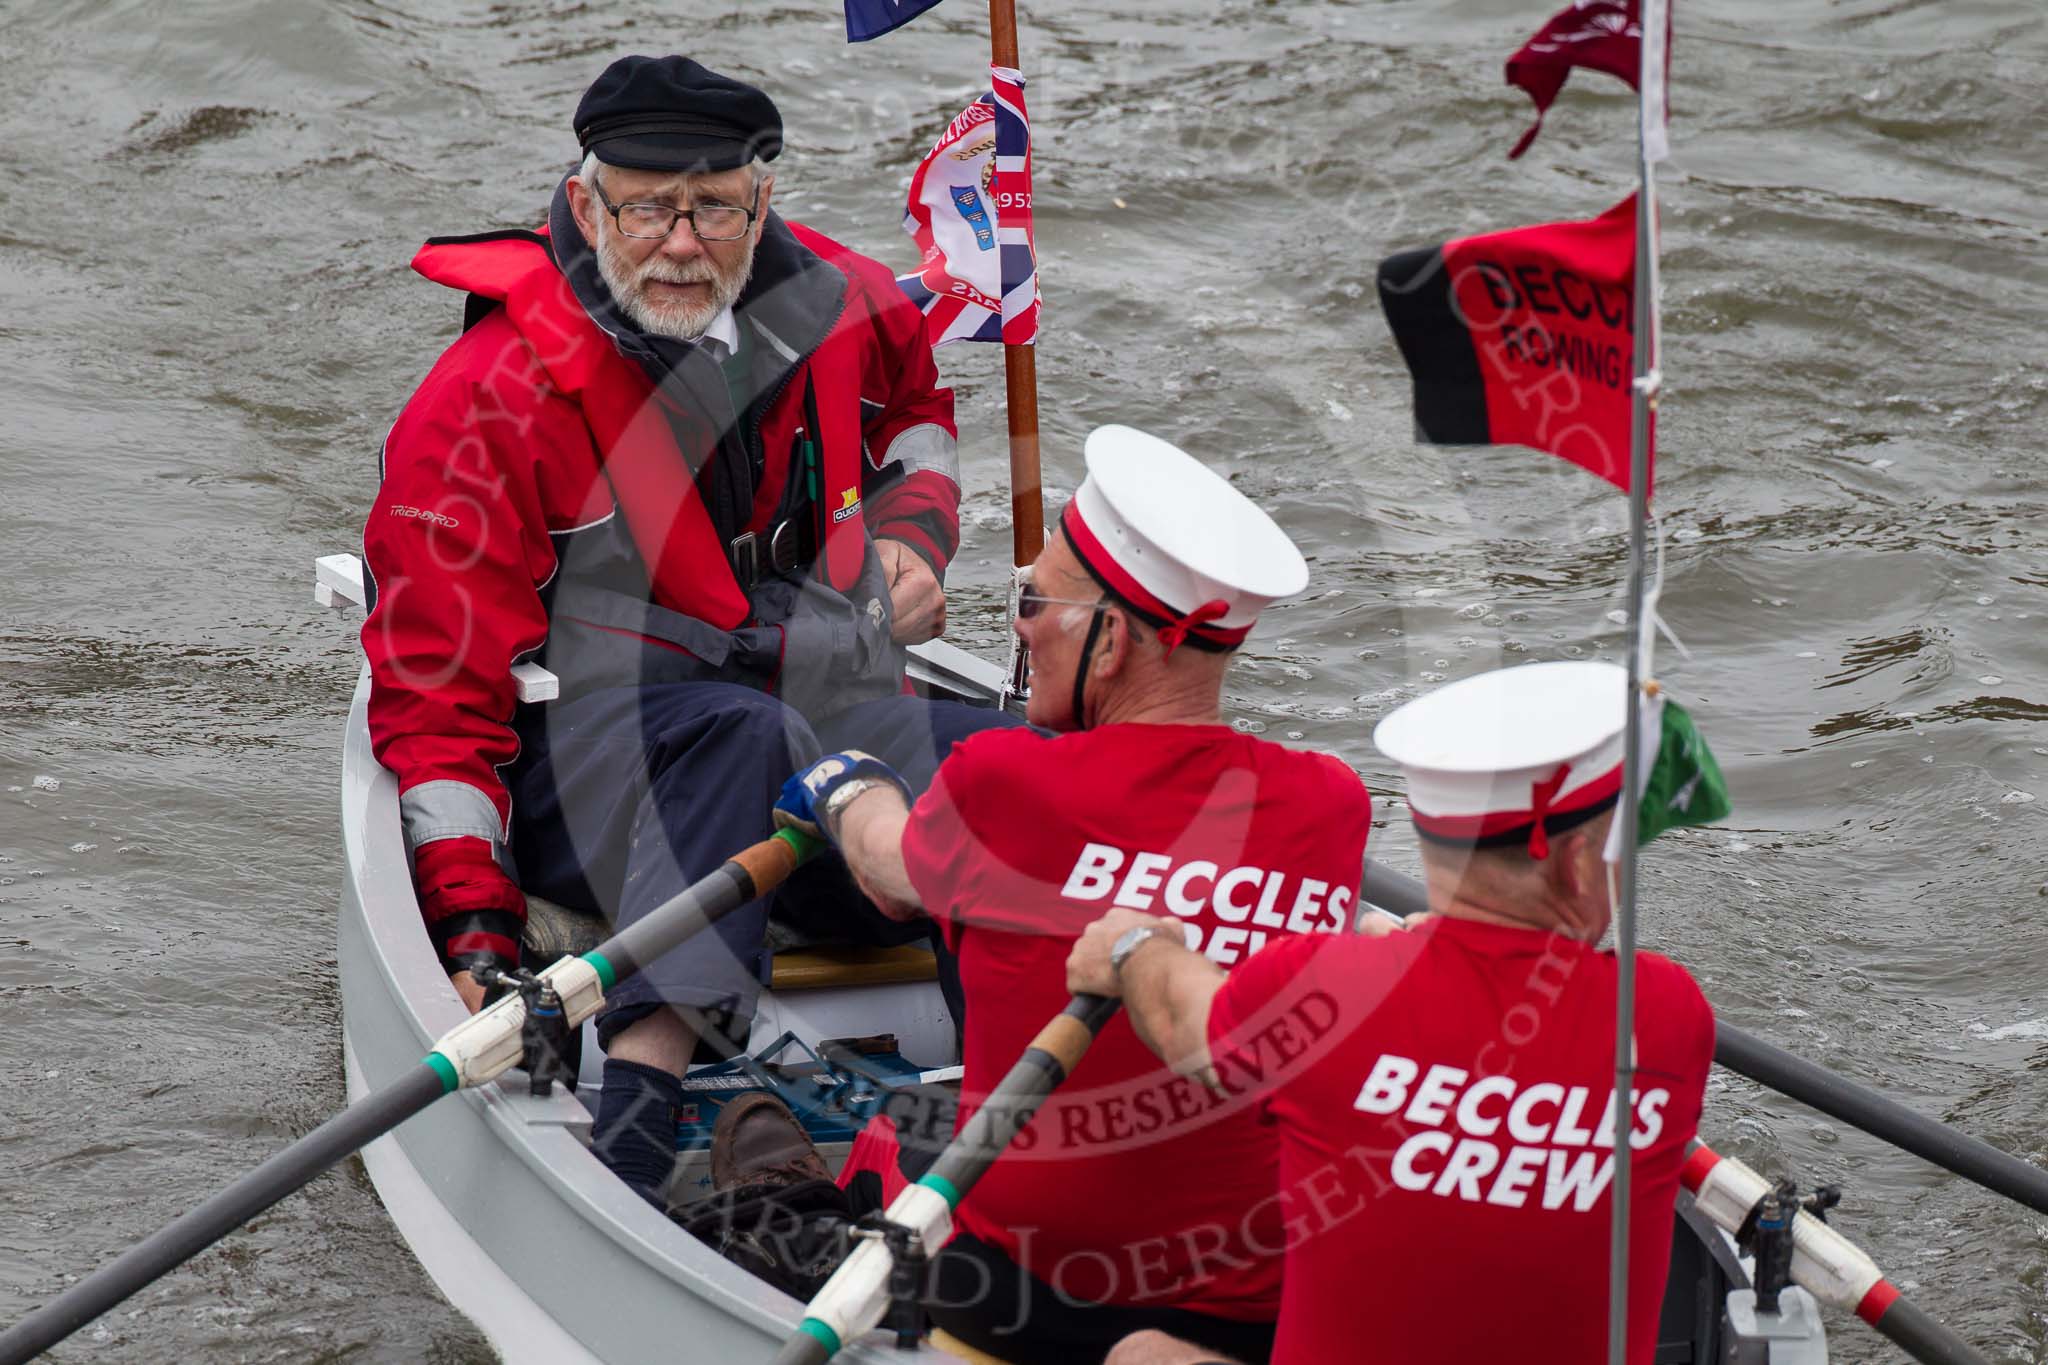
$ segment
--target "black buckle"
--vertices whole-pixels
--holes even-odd
[[[734,575],[743,591],[750,591],[758,583],[760,575],[760,562],[758,538],[754,532],[745,532],[732,539],[729,545],[729,557]]]
[[[729,557],[735,577],[744,591],[751,591],[767,573],[785,574],[795,571],[804,563],[804,522],[798,518],[790,518],[777,523],[764,535],[747,532],[733,538],[729,545]]]

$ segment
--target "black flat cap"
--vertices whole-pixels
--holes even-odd
[[[585,154],[594,152],[604,163],[636,169],[686,171],[722,171],[748,165],[756,157],[771,161],[782,149],[782,126],[774,102],[759,89],[713,72],[694,60],[679,56],[623,57],[607,68],[585,93],[574,115],[574,131]]]

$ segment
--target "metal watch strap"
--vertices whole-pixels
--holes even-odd
[[[854,777],[840,784],[828,794],[818,811],[821,823],[828,832],[836,832],[837,822],[845,807],[863,793],[878,788],[894,788],[894,784],[884,779],[873,777]]]
[[[1112,947],[1109,959],[1113,974],[1120,980],[1126,962],[1144,942],[1160,935],[1160,930],[1153,926],[1136,926],[1122,934]]]

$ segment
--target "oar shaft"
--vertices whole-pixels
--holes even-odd
[[[737,908],[780,884],[799,864],[822,845],[797,830],[789,829],[744,850],[712,872],[598,946],[589,956],[601,956],[621,980]]]
[[[1360,886],[1360,897],[1366,902],[1405,918],[1424,913],[1428,910],[1427,892],[1422,883],[1390,869],[1368,857],[1363,864]]]
[[[1922,1158],[1939,1167],[2042,1213],[2048,1213],[2048,1172],[1810,1062],[1805,1061],[1727,1023],[1718,1022],[1715,1055],[1716,1063]],[[1426,894],[1421,884],[1368,858],[1363,867],[1359,894],[1364,901],[1405,917],[1427,910]]]
[[[396,1082],[354,1103],[214,1196],[95,1271],[0,1334],[0,1365],[18,1365],[47,1349],[206,1248],[377,1137],[429,1106],[446,1092],[443,1076],[423,1062]]]
[[[18,1365],[53,1345],[455,1088],[483,1084],[519,1061],[523,1005],[513,996],[447,1033],[418,1067],[339,1113],[219,1193],[115,1259],[0,1334],[0,1365]],[[774,888],[821,845],[798,831],[786,830],[744,851],[581,959],[565,959],[543,974],[561,987],[572,1025],[595,1011],[610,986],[738,907]]]
[[[1923,1365],[1988,1365],[1987,1357],[1909,1300],[1902,1297],[1893,1300],[1889,1307],[1871,1322],[1872,1326]]]
[[[1065,1010],[1050,1021],[932,1165],[930,1173],[950,1185],[955,1203],[966,1195],[1034,1115],[1037,1104],[1063,1083],[1099,1032],[1120,1007],[1120,1000],[1099,996],[1076,995]]]
[[[1715,1060],[1724,1067],[1745,1076],[2039,1212],[2048,1213],[2048,1172],[1777,1048],[1723,1021],[1717,1025]]]

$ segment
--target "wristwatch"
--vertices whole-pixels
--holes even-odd
[[[1112,971],[1120,980],[1124,965],[1143,943],[1161,933],[1155,926],[1141,925],[1128,930],[1118,938],[1112,947],[1109,958]]]
[[[878,777],[855,777],[842,782],[831,790],[817,808],[820,824],[836,841],[836,830],[839,818],[847,806],[861,795],[876,788],[888,788],[901,791],[893,783]]]

